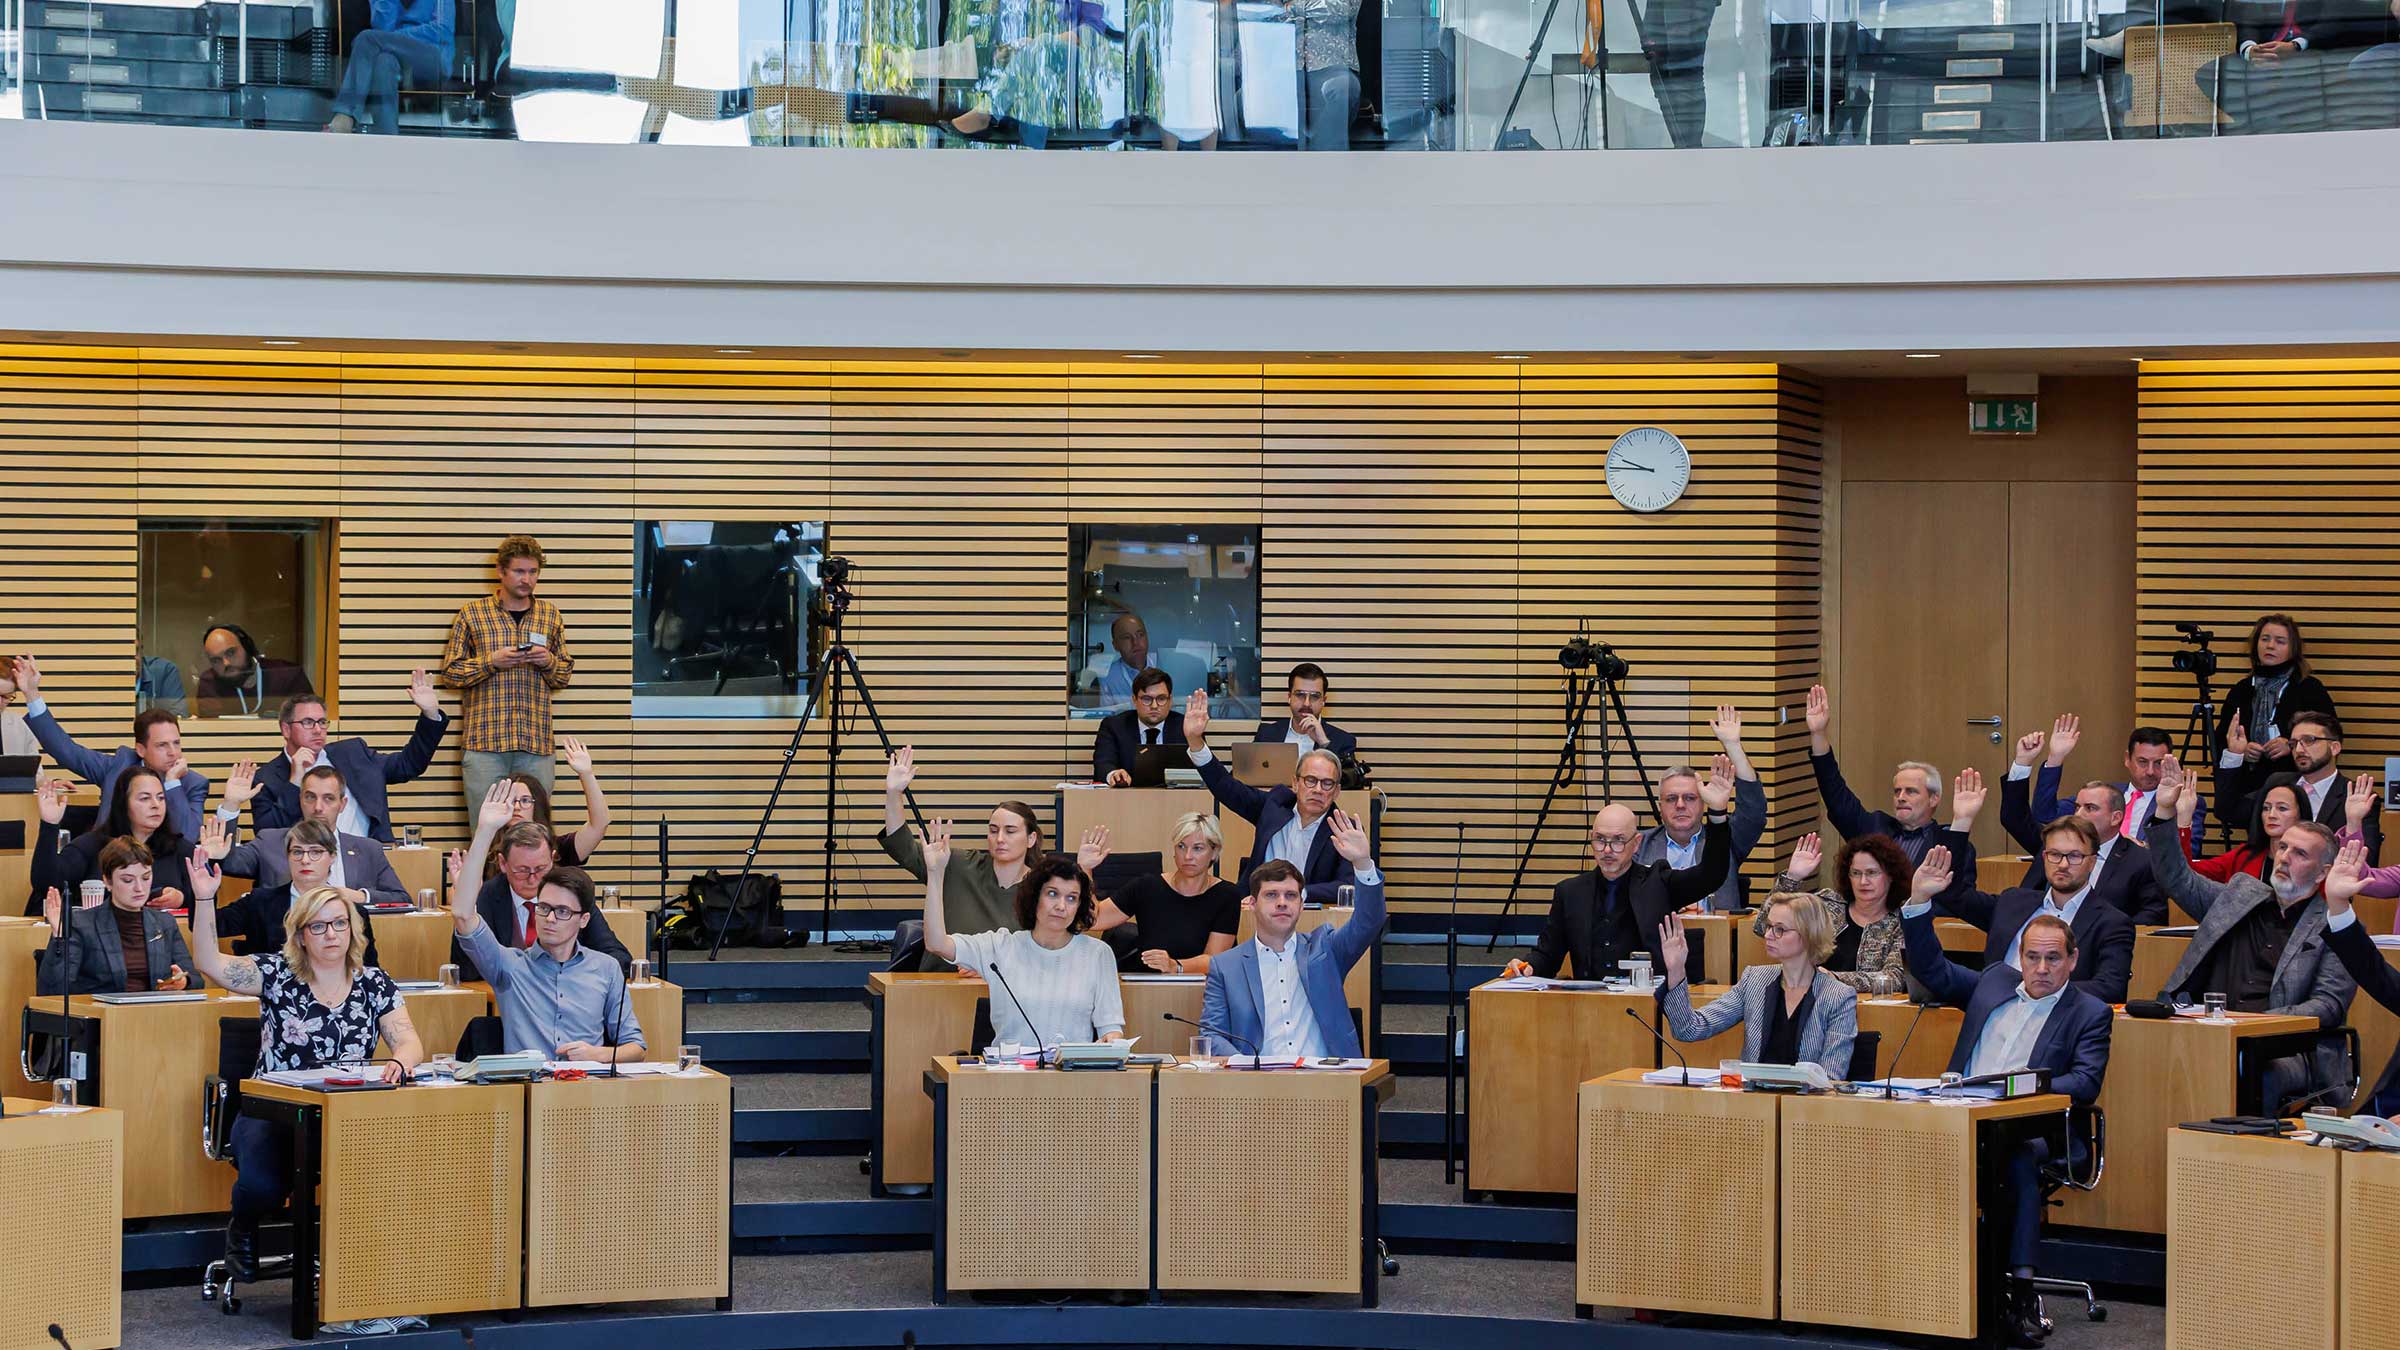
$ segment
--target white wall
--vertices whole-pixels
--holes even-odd
[[[2400,132],[2071,145],[1514,154],[1183,155],[832,151],[551,145],[0,121],[0,331],[322,336],[327,338],[1058,349],[1476,351],[1789,351],[2357,343],[2400,341]]]

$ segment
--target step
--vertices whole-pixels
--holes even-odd
[[[860,1003],[827,1001],[723,1002],[692,1002],[685,1006],[685,1038],[701,1047],[704,1062],[732,1073],[759,1072],[765,1065],[821,1072],[838,1069],[863,1071],[868,1061],[869,1013]]]
[[[738,1144],[777,1146],[785,1145],[842,1146],[865,1151],[872,1133],[868,1075],[861,1073],[765,1073],[734,1075],[733,1140]]]

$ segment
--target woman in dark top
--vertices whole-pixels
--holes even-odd
[[[184,909],[192,892],[188,869],[194,842],[182,839],[167,823],[167,801],[165,785],[156,773],[138,765],[118,775],[107,807],[92,830],[74,840],[59,856],[52,874],[62,895],[74,895],[84,880],[100,876],[100,856],[113,840],[126,836],[141,842],[152,856],[153,877],[148,904],[160,909]]]
[[[1242,892],[1237,885],[1217,878],[1215,870],[1222,851],[1222,833],[1211,815],[1192,811],[1177,820],[1171,845],[1172,870],[1162,875],[1146,874],[1099,903],[1091,932],[1100,933],[1132,920],[1138,925],[1139,958],[1143,966],[1158,973],[1205,975],[1214,956],[1230,950],[1237,942]],[[1105,859],[1105,836],[1096,841],[1100,857]]]
[[[2193,873],[2222,883],[2241,873],[2264,880],[2277,843],[2290,826],[2305,819],[2297,774],[2273,774],[2258,786],[2249,809],[2250,823],[2247,839],[2229,851],[2190,860]],[[2180,839],[2189,855],[2194,842],[2190,835],[2194,794],[2186,790],[2175,801]]]
[[[1745,1029],[1744,1062],[1818,1065],[1834,1080],[1847,1079],[1857,1028],[1857,992],[1820,967],[1835,945],[1831,918],[1815,896],[1785,892],[1771,897],[1765,907],[1765,946],[1772,963],[1746,968],[1737,986],[1695,1010],[1685,972],[1689,948],[1679,916],[1670,913],[1658,930],[1666,984],[1660,1007],[1674,1039],[1688,1043],[1707,1040],[1738,1025]]]
[[[1891,897],[1905,894],[1913,871],[1900,847],[1886,835],[1870,834],[1847,840],[1835,859],[1838,889],[1818,889],[1812,893],[1825,910],[1834,932],[1834,945],[1822,968],[1840,982],[1864,994],[1892,994],[1905,992],[1904,949],[1899,916]],[[1816,876],[1821,855],[1818,836],[1812,833],[1800,840],[1791,863],[1776,884],[1776,894],[1807,893]],[[1763,909],[1753,927],[1763,935],[1768,920]]]
[[[505,774],[503,780],[516,785],[511,800],[512,813],[509,825],[532,821],[551,831],[557,866],[583,866],[601,844],[612,818],[588,749],[573,737],[559,737],[559,747],[580,782],[587,813],[586,824],[571,833],[561,833],[553,826],[551,793],[531,774],[520,773]],[[487,878],[497,874],[499,861],[497,849],[486,859],[484,874]]]
[[[2296,770],[2288,740],[2292,719],[2304,710],[2335,714],[2337,710],[2328,689],[2310,673],[2301,628],[2291,615],[2267,614],[2255,621],[2250,637],[2251,671],[2227,693],[2216,731],[2216,745],[2227,749],[2217,772],[2219,819],[2231,821],[2246,815],[2267,778]]]
[[[91,908],[77,908],[68,920],[59,890],[50,888],[42,909],[54,936],[65,932],[63,959],[54,966],[41,952],[37,987],[40,994],[181,991],[191,982],[194,960],[172,915],[149,906],[154,861],[148,849],[136,840],[122,836],[103,847],[98,866],[107,890],[106,904]]]

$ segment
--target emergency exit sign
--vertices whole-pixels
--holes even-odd
[[[1970,399],[1969,434],[2027,436],[2036,434],[2037,416],[2037,401],[2034,397]]]

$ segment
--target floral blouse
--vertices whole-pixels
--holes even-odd
[[[368,966],[359,970],[343,1003],[329,1008],[319,1002],[304,979],[295,973],[281,954],[255,958],[261,984],[262,1027],[259,1072],[319,1068],[364,1061],[373,1055],[383,1017],[403,1006],[397,986],[381,968]]]

